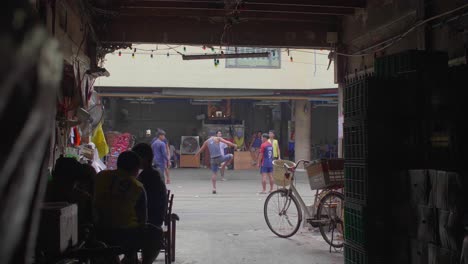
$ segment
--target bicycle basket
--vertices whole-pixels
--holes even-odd
[[[324,159],[320,160],[316,160],[311,162],[306,168],[309,180],[310,186],[312,190],[322,189],[330,187],[339,187],[344,185],[344,159]]]
[[[293,166],[297,165],[294,162],[286,160],[274,160],[273,163],[273,178],[276,185],[285,187],[289,185],[290,183],[290,179],[286,179],[285,174],[287,172],[285,168],[284,169],[284,164],[286,164],[289,166]]]

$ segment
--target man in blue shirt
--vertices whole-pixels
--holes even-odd
[[[168,166],[170,161],[168,159],[166,143],[164,142],[166,133],[162,130],[158,130],[157,134],[157,138],[152,145],[152,148],[154,157],[153,161],[153,165],[159,172],[163,180],[165,179],[165,172],[166,166]]]
[[[262,142],[262,133],[261,131],[257,131],[252,137],[252,139],[250,145],[250,151],[252,159],[252,163],[253,165],[257,164],[257,161],[260,149]]]

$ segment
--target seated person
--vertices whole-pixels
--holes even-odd
[[[142,170],[137,179],[143,184],[146,191],[147,198],[148,218],[148,223],[161,227],[163,223],[166,214],[168,201],[167,200],[167,189],[158,171],[152,167],[153,154],[151,146],[145,143],[141,143],[134,146],[132,150],[140,156],[141,160],[141,168]]]
[[[147,203],[145,190],[142,184],[136,179],[140,165],[140,158],[134,151],[125,151],[118,156],[117,165],[117,170],[102,171],[97,175],[95,183],[94,200],[94,205],[98,235],[100,239],[112,246],[118,246],[125,250],[129,256],[133,256],[137,250],[141,249],[143,258],[142,264],[151,264],[156,258],[160,251],[162,238],[162,229],[147,223]]]
[[[78,220],[79,234],[80,236],[84,235],[84,227],[93,223],[92,208],[93,186],[96,173],[93,167],[85,164],[80,164],[75,158],[70,158],[60,157],[56,162],[52,175],[52,181],[50,181],[47,188],[46,199],[47,202],[67,202],[71,204],[77,204],[78,210]]]

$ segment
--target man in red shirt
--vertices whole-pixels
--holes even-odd
[[[272,144],[268,140],[270,136],[266,133],[262,135],[262,143],[260,147],[260,151],[257,164],[260,169],[260,172],[262,176],[262,190],[261,194],[266,194],[266,178],[269,177],[270,187],[270,192],[272,192],[274,187],[274,183],[272,174],[273,170],[273,148]]]

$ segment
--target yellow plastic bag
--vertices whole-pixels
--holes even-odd
[[[102,158],[109,153],[109,148],[106,141],[104,133],[102,127],[102,123],[100,123],[96,129],[93,135],[91,140],[95,145],[98,151],[99,156],[100,160]]]

